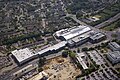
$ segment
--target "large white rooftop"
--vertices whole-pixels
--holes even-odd
[[[74,42],[78,42],[87,38],[90,37],[90,32],[88,33],[86,33],[79,36],[75,37],[72,39]]]
[[[66,41],[61,41],[63,42],[59,42],[59,43],[49,47],[38,52],[37,54],[41,54],[40,55],[44,53],[49,51],[56,50],[65,46],[67,43]]]
[[[77,26],[67,29],[63,29],[59,31],[56,32],[56,34],[59,38],[61,36],[65,38],[65,40],[68,40],[74,37],[82,34],[91,30],[90,27],[85,26],[83,25],[79,25],[81,26]]]
[[[23,63],[25,61],[30,59],[30,58],[35,56],[38,55],[44,54],[44,53],[49,51],[58,50],[58,49],[63,47],[68,43],[65,41],[61,41],[63,42],[60,42],[52,46],[46,47],[48,48],[43,49],[38,52],[36,52],[34,53],[27,48],[22,49],[18,50],[15,50],[11,52],[16,59],[17,59],[19,63]]]
[[[23,48],[25,49],[16,50],[12,51],[12,53],[18,61],[19,63],[35,55],[37,54],[35,54],[27,48]]]

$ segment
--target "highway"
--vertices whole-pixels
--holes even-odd
[[[118,21],[116,20],[120,19],[120,13],[118,13],[118,14],[113,17],[112,17],[109,19],[93,27],[98,28],[99,28],[99,29],[108,25],[113,22]]]

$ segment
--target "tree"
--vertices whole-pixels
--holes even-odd
[[[120,40],[119,40],[117,42],[120,46]]]
[[[71,51],[70,53],[69,51],[69,55],[71,58],[75,58],[76,53],[75,55],[75,53]]]
[[[88,51],[88,49],[89,48],[86,47],[82,48],[82,51]]]
[[[46,59],[45,57],[40,57],[38,63],[38,67],[42,67],[45,63]]]
[[[90,47],[89,50],[94,50],[94,48]]]
[[[39,73],[40,72],[43,71],[43,68],[39,67],[41,68],[38,68]]]
[[[65,51],[62,52],[62,57],[66,57],[64,58],[68,57],[68,53]]]
[[[113,39],[112,42],[117,42],[117,39]]]
[[[74,53],[77,53],[75,52],[77,51],[73,50]]]
[[[96,44],[95,49],[99,49],[99,47],[101,46],[97,45]]]
[[[111,34],[112,37],[115,38],[119,35],[116,34]]]
[[[80,18],[84,15],[81,13],[82,12],[76,14],[77,19],[78,18]]]
[[[101,43],[101,47],[106,47],[107,45],[107,43]]]
[[[77,49],[77,53],[80,53],[80,49],[78,47]]]
[[[116,25],[116,28],[120,27],[120,22],[118,21]]]

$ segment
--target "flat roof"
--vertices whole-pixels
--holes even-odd
[[[11,52],[15,57],[18,61],[19,63],[35,55],[37,54],[35,54],[27,48],[23,48],[25,49],[15,50]]]
[[[60,42],[54,45],[42,50],[37,53],[37,54],[41,54],[40,55],[44,53],[49,51],[56,50],[63,47],[67,44],[67,41],[64,41]]]
[[[81,35],[79,35],[69,40],[68,41],[69,44],[74,44],[76,41],[76,43],[86,39],[90,37],[91,35],[89,34],[93,32],[93,30],[90,31],[85,33]]]
[[[46,52],[54,50],[58,50],[60,48],[64,47],[67,43],[67,41],[63,41],[61,42],[60,42],[52,46],[46,47],[48,48],[43,49],[38,52],[34,53],[27,48],[22,49],[18,50],[15,50],[11,52],[13,55],[18,61],[20,63],[28,59],[29,59],[35,55],[39,55],[38,54],[40,55]]]
[[[120,45],[115,42],[110,42],[109,45],[113,46],[115,48],[120,48]]]
[[[90,38],[94,40],[97,39],[98,39],[105,36],[105,35],[99,32],[96,33],[90,37]]]
[[[70,40],[67,41],[67,43],[72,44],[74,44],[74,41],[70,39]]]
[[[114,59],[120,59],[120,51],[116,51],[109,53],[110,56]]]
[[[87,38],[91,36],[87,33],[86,34],[80,35],[72,39],[74,42],[78,42]]]
[[[32,78],[28,79],[29,80],[41,80],[44,76],[48,76],[48,74],[43,71],[38,74],[33,76]]]
[[[76,56],[81,65],[82,65],[83,69],[88,69],[87,65],[86,64],[82,58],[81,57],[85,56],[84,53],[77,53],[77,56]]]
[[[91,30],[89,27],[84,27],[79,29],[75,31],[74,31],[69,34],[62,36],[67,40],[79,35]]]

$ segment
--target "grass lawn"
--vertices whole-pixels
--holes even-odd
[[[102,28],[104,30],[108,31],[112,31],[116,29],[117,27],[118,29],[117,23],[120,22],[120,20],[117,21],[107,26]]]
[[[108,49],[107,48],[103,48],[99,51],[102,53],[107,53],[108,51]]]
[[[114,29],[115,25],[116,24],[111,24],[111,25],[104,27],[103,30],[109,31],[113,31],[115,28]]]
[[[107,9],[102,11],[104,12],[102,13],[105,13],[109,15],[115,14],[115,12],[111,10]]]
[[[97,14],[101,16],[100,19],[104,19],[109,16],[109,15],[102,12],[103,13]]]

